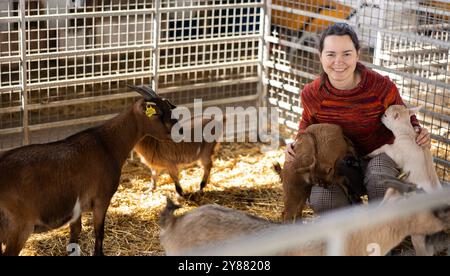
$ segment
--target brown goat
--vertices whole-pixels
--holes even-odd
[[[164,141],[170,139],[170,129],[174,123],[171,117],[171,109],[175,107],[147,87],[132,87],[145,97],[139,100],[128,110],[99,126],[75,134],[63,140],[51,143],[30,145],[11,150],[3,154],[0,159],[0,243],[6,244],[5,255],[18,255],[26,242],[30,234],[51,230],[69,223],[71,232],[70,243],[77,243],[81,230],[81,213],[92,210],[95,234],[95,255],[103,255],[104,221],[111,199],[118,187],[122,167],[135,144],[147,134]]]
[[[348,196],[348,191],[347,187],[348,182],[347,178],[339,175],[336,170],[339,164],[346,156],[357,156],[350,141],[344,135],[340,126],[332,124],[315,124],[308,127],[306,131],[298,134],[294,145],[295,159],[291,162],[286,162],[284,168],[276,166],[276,170],[280,175],[282,180],[284,193],[284,205],[283,217],[284,221],[293,220],[299,215],[300,216],[306,201],[310,194],[313,185],[318,185],[328,187],[334,184],[341,185]]]
[[[135,150],[140,157],[142,163],[146,164],[152,172],[153,189],[156,188],[157,179],[160,173],[164,169],[166,169],[174,182],[177,193],[181,196],[183,196],[183,191],[179,182],[179,172],[180,168],[195,162],[199,160],[203,168],[204,172],[200,186],[200,190],[203,190],[207,184],[213,163],[212,157],[219,147],[219,143],[217,141],[207,142],[203,140],[202,142],[187,142],[183,141],[176,143],[173,141],[160,141],[152,137],[147,136],[135,145]],[[212,120],[210,119],[202,119],[202,128]]]

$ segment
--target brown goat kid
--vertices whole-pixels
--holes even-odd
[[[152,173],[153,189],[155,189],[158,177],[161,171],[166,169],[174,182],[177,193],[181,196],[183,196],[183,191],[179,181],[179,170],[183,167],[200,160],[204,172],[200,185],[200,190],[203,190],[206,186],[209,179],[210,172],[213,165],[213,161],[212,159],[219,146],[218,141],[207,142],[204,140],[200,142],[187,142],[183,141],[176,143],[173,141],[160,141],[152,137],[148,136],[138,142],[134,149],[140,157],[142,163],[146,164],[150,169]],[[210,119],[202,119],[202,128],[211,121]]]
[[[170,130],[174,122],[171,118],[171,109],[175,107],[147,87],[132,87],[145,97],[135,102],[130,109],[101,125],[78,133],[57,142],[24,146],[4,153],[0,158],[0,244],[6,245],[4,255],[18,255],[31,234],[51,230],[70,223],[70,243],[77,243],[81,230],[81,213],[92,210],[95,234],[95,255],[103,255],[103,245],[105,217],[111,199],[118,187],[122,167],[134,145],[147,134],[164,141],[170,139]]]
[[[284,221],[294,220],[297,216],[301,216],[306,201],[310,194],[313,185],[318,185],[328,187],[334,184],[340,185],[350,198],[349,192],[347,187],[350,186],[348,179],[338,174],[337,170],[339,163],[346,157],[351,156],[355,157],[356,154],[351,142],[343,136],[343,132],[340,126],[332,124],[315,124],[308,127],[306,131],[298,134],[294,145],[295,159],[291,162],[286,162],[283,169],[279,166],[274,167],[280,175],[282,180],[284,193],[284,206],[283,217]]]

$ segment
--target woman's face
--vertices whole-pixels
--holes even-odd
[[[323,51],[320,55],[320,60],[324,70],[333,86],[336,84],[337,88],[349,85],[349,83],[353,83],[355,69],[359,58],[359,54],[354,45],[349,35],[340,36],[336,35],[330,35],[325,38]]]

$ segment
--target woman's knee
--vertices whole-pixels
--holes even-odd
[[[382,182],[383,180],[397,177],[399,173],[396,163],[387,155],[383,153],[372,158],[369,162],[367,166],[365,175],[364,184],[367,190],[369,200],[379,199],[383,197],[388,187]]]
[[[311,194],[309,200],[309,204],[315,213],[322,213],[330,210],[348,206],[350,203],[342,188],[337,185],[333,185],[328,189],[327,189],[314,185],[311,190]]]

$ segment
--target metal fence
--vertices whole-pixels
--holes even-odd
[[[424,1],[414,0],[410,1],[364,0],[307,0],[303,1],[285,0],[269,0],[267,4],[271,18],[271,28],[266,37],[270,54],[264,65],[267,71],[268,94],[270,103],[280,108],[281,123],[294,130],[298,128],[299,119],[302,111],[299,94],[303,85],[315,79],[320,72],[320,66],[316,48],[321,31],[334,22],[346,22],[353,26],[358,33],[362,45],[361,59],[366,65],[391,78],[396,84],[406,104],[414,106],[424,106],[418,118],[424,126],[431,130],[433,141],[433,152],[439,176],[446,181],[450,180],[450,61],[450,1]]]
[[[392,250],[396,242],[387,242],[388,238],[398,235],[396,239],[401,239],[401,233],[412,233],[414,227],[422,227],[423,232],[425,228],[424,221],[417,217],[424,218],[431,215],[432,211],[441,209],[449,204],[450,188],[429,194],[417,194],[410,197],[406,200],[394,200],[383,203],[377,202],[368,206],[361,206],[341,209],[324,215],[312,223],[298,223],[278,225],[277,224],[255,233],[242,234],[223,241],[216,241],[212,240],[200,247],[188,249],[183,255],[202,256],[251,256],[295,254],[301,252],[312,254],[333,256],[350,255],[380,256],[384,250]],[[449,255],[449,238],[443,238],[440,242],[434,244],[435,253]],[[403,220],[404,224],[393,226],[396,220]],[[229,233],[233,233],[235,225],[230,225]],[[401,252],[405,255],[414,255],[414,252]],[[349,247],[353,247],[355,251],[348,251]],[[410,223],[408,228],[405,217]],[[447,249],[446,253],[442,253],[443,249]],[[238,233],[242,233],[240,228]],[[392,248],[387,248],[388,244]],[[367,244],[361,243],[367,241]]]
[[[434,155],[440,177],[448,181],[450,177],[449,129],[450,117],[449,75],[450,63],[450,1],[324,0],[178,0],[5,0],[0,2],[0,149],[4,150],[30,143],[49,141],[62,138],[73,132],[108,119],[131,104],[136,94],[128,90],[126,84],[151,83],[161,93],[178,104],[192,104],[194,98],[200,98],[208,105],[258,104],[267,100],[280,108],[281,123],[295,131],[302,111],[299,94],[303,85],[314,79],[320,71],[316,48],[321,30],[334,22],[347,22],[354,26],[360,37],[362,45],[362,59],[365,64],[390,77],[397,85],[406,104],[424,106],[418,119],[432,131]]]
[[[263,36],[260,26],[261,0],[222,0],[208,1],[200,0],[184,1],[162,0],[1,0],[0,8],[0,151],[30,143],[45,142],[63,138],[69,134],[110,118],[131,104],[136,95],[127,88],[127,84],[152,83],[158,92],[178,104],[191,105],[194,98],[201,98],[204,105],[253,105],[260,100],[261,66],[260,47]]]

